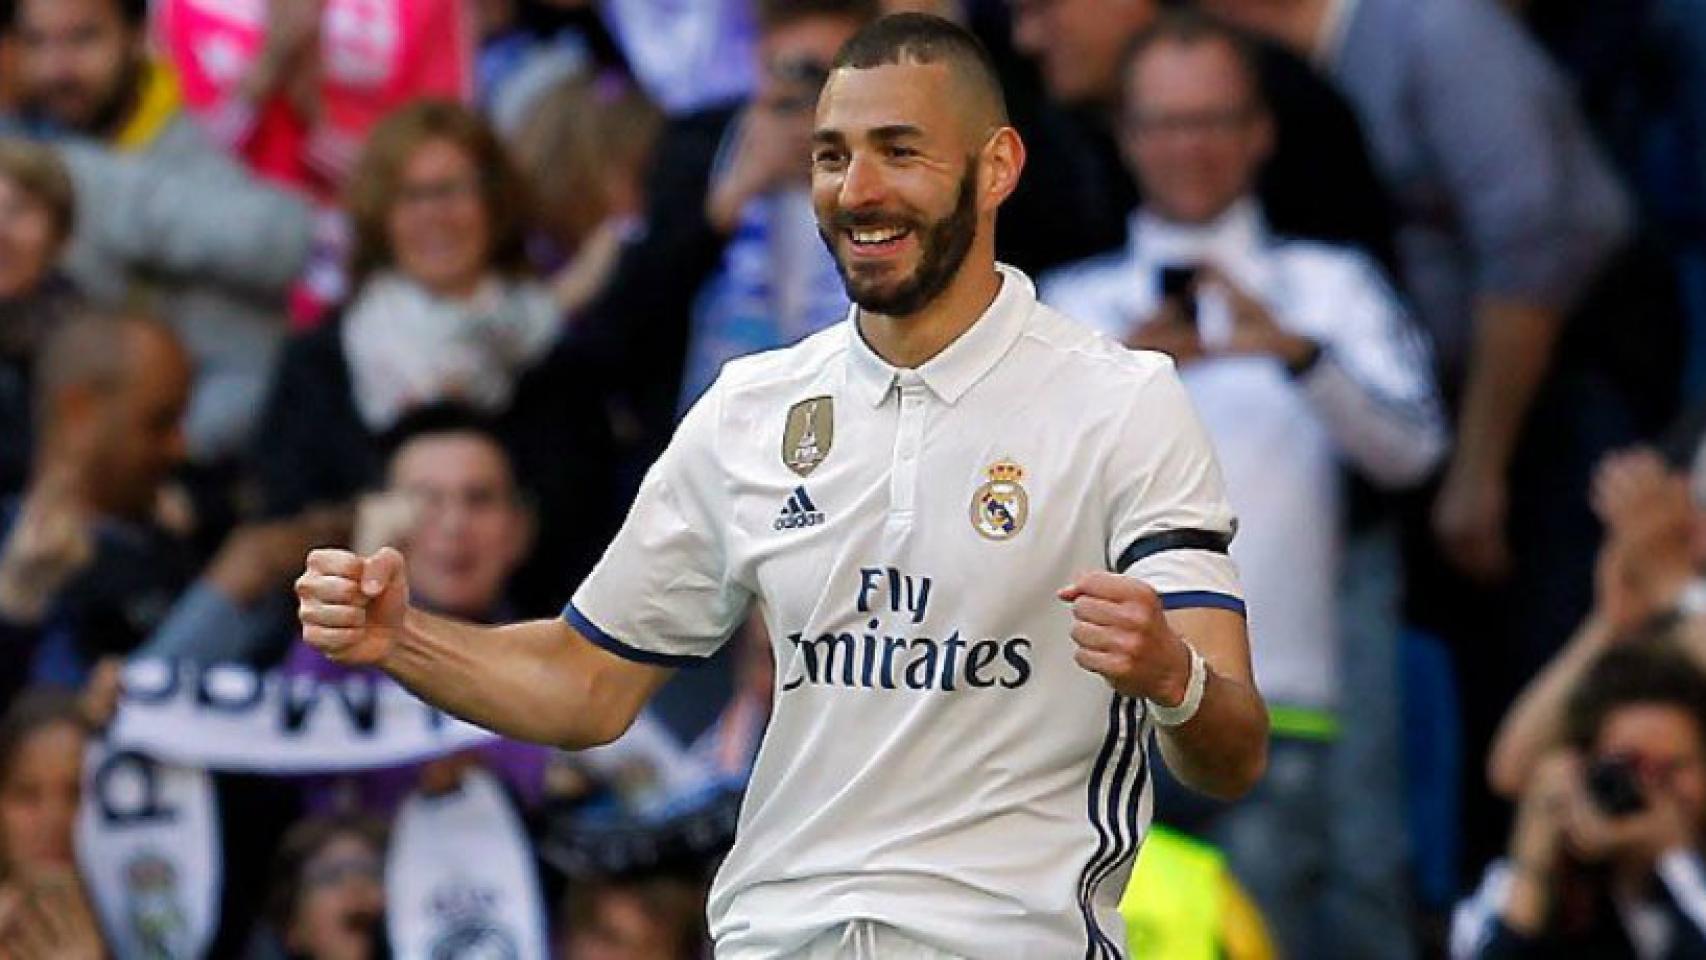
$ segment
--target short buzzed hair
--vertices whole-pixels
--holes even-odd
[[[177,344],[176,335],[160,321],[138,312],[105,309],[81,305],[49,330],[34,361],[32,369],[36,425],[44,437],[55,408],[55,399],[68,389],[79,386],[103,394],[123,388],[136,372],[136,335],[160,337]]]
[[[865,27],[841,48],[832,69],[868,69],[889,65],[944,64],[973,90],[987,99],[997,123],[1004,125],[1009,121],[1003,86],[992,57],[979,39],[966,29],[944,18],[922,13],[899,13],[880,18]]]

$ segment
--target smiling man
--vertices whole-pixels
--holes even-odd
[[[775,707],[729,856],[711,893],[710,918],[719,957],[1123,957],[1125,940],[1116,904],[1150,815],[1147,743],[1152,731],[1181,779],[1216,796],[1238,796],[1258,780],[1266,759],[1266,712],[1252,682],[1243,603],[1227,549],[1234,527],[1211,448],[1166,357],[1127,351],[1038,303],[1029,279],[993,259],[996,213],[1017,184],[1026,157],[983,49],[959,27],[925,15],[895,15],[869,25],[840,51],[818,104],[811,161],[813,205],[854,307],[846,321],[791,348],[729,363],[648,475],[626,524],[560,619],[488,630],[412,610],[401,556],[316,550],[298,584],[306,639],[340,662],[375,663],[448,710],[509,734],[578,747],[615,738],[672,670],[711,656],[757,605],[777,653]]]

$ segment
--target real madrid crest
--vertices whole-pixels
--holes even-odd
[[[827,395],[796,402],[789,410],[783,437],[781,455],[786,466],[802,478],[808,476],[829,454],[834,438],[833,399]]]
[[[975,491],[970,507],[970,521],[980,535],[990,540],[1008,540],[1022,530],[1028,518],[1028,495],[1022,484],[1024,469],[1011,459],[1002,458],[985,469],[988,480]]]

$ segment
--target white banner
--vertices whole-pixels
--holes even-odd
[[[401,809],[392,835],[386,871],[388,931],[394,956],[402,960],[465,960],[470,957],[497,960],[544,960],[548,955],[548,938],[532,849],[519,816],[495,779],[481,770],[468,771],[458,790],[438,796],[412,795]]]
[[[114,748],[148,754],[162,761],[210,770],[271,774],[324,773],[389,767],[423,760],[490,742],[495,735],[429,707],[392,680],[373,675],[356,675],[335,679],[258,672],[239,666],[218,666],[205,669],[156,661],[134,661],[126,666],[123,697],[108,739]]]
[[[115,751],[96,740],[88,747],[85,798],[79,817],[77,847],[81,867],[113,954],[120,960],[191,960],[205,955],[219,924],[222,865],[217,804],[211,780],[203,770],[163,765],[139,753]]]

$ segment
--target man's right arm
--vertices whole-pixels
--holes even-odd
[[[671,676],[674,670],[628,660],[598,648],[562,619],[545,619],[498,627],[473,626],[410,608],[396,644],[381,667],[417,695],[452,714],[506,736],[575,750],[606,744],[622,736],[652,694]]]
[[[378,666],[425,700],[458,717],[505,736],[575,749],[607,743],[623,734],[648,698],[670,677],[672,670],[624,659],[600,649],[563,620],[541,620],[500,627],[477,626],[437,616],[409,607],[402,556],[388,547],[367,558],[342,550],[317,550],[309,555],[307,570],[296,584],[305,641],[337,662]]]

